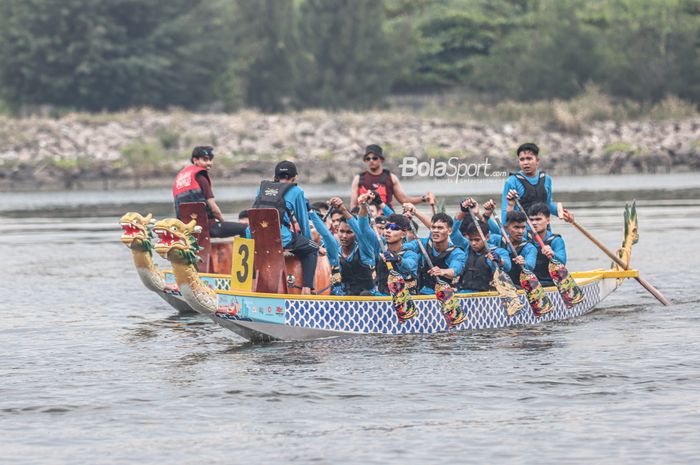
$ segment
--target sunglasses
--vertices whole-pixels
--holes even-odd
[[[395,223],[387,223],[385,227],[387,229],[394,231],[402,231],[403,229],[402,227]]]
[[[364,161],[376,161],[380,159],[379,157],[366,157],[365,156]]]

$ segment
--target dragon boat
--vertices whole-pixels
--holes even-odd
[[[632,247],[638,240],[636,210],[633,205],[626,207],[623,243],[617,254],[626,267],[613,263],[612,268],[570,273],[583,293],[583,299],[574,306],[567,306],[555,286],[544,288],[554,306],[553,310],[540,316],[534,313],[523,291],[518,292],[524,309],[514,315],[509,315],[496,292],[457,294],[458,301],[466,316],[463,322],[452,327],[446,320],[435,296],[412,296],[418,314],[407,321],[399,321],[390,297],[358,296],[331,296],[317,279],[330,276],[330,269],[317,270],[316,289],[323,289],[324,295],[301,295],[294,281],[301,276],[300,264],[294,257],[284,256],[279,235],[279,218],[276,210],[249,210],[252,239],[235,238],[223,244],[231,253],[231,258],[219,262],[231,267],[229,272],[219,269],[200,272],[198,266],[209,253],[209,268],[218,266],[211,261],[211,250],[204,253],[197,236],[202,236],[201,216],[193,215],[188,223],[174,218],[154,222],[149,214],[144,217],[137,213],[127,213],[121,220],[123,231],[122,240],[132,251],[137,272],[145,286],[158,294],[179,311],[196,311],[207,315],[216,323],[253,342],[305,340],[371,334],[426,334],[443,332],[493,329],[538,324],[577,317],[590,312],[604,299],[618,288],[626,278],[639,278],[638,270],[629,269]],[[171,262],[172,269],[160,271],[152,262],[153,250]],[[319,267],[328,267],[327,261],[319,260]]]

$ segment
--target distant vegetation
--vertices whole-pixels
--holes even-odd
[[[0,110],[23,114],[48,106],[55,111],[113,111],[138,107],[233,111],[250,106],[268,112],[313,108],[361,110],[386,107],[387,102],[407,103],[403,96],[430,94],[468,96],[420,106],[421,111],[444,115],[467,111],[477,118],[521,118],[524,113],[545,115],[565,130],[574,131],[585,120],[641,117],[653,107],[660,116],[694,112],[700,100],[700,0],[233,0],[171,0],[160,2],[148,0],[0,0]],[[160,142],[166,149],[173,135],[163,134]]]

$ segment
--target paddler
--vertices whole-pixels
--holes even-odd
[[[469,246],[467,250],[467,257],[463,271],[461,275],[458,288],[461,293],[468,293],[495,290],[491,283],[494,273],[498,267],[509,273],[511,267],[511,261],[508,253],[505,249],[490,244],[490,233],[488,225],[479,219],[476,223],[472,221],[465,230],[469,241]],[[482,229],[480,233],[477,228]],[[486,243],[481,239],[486,239]]]
[[[404,191],[397,176],[387,169],[383,168],[383,164],[385,157],[382,147],[375,144],[371,144],[366,147],[363,160],[366,163],[367,169],[353,178],[351,189],[351,209],[358,206],[358,197],[359,195],[373,190],[377,192],[385,204],[392,208],[394,196],[401,203],[409,202],[412,203],[419,203],[434,202],[434,198],[430,192],[420,196],[408,196]]]
[[[535,203],[544,203],[548,205],[551,211],[557,211],[556,205],[552,200],[552,181],[550,176],[539,170],[540,159],[538,146],[533,143],[524,143],[517,148],[516,153],[520,170],[518,173],[511,173],[510,177],[506,180],[503,191],[501,205],[506,205],[509,197],[517,195],[526,213],[529,208]],[[502,221],[506,223],[506,211],[502,210]]]
[[[451,217],[445,213],[436,213],[430,220],[430,238],[420,238],[406,244],[405,248],[412,251],[419,256],[418,273],[419,278],[420,294],[434,294],[436,279],[440,278],[450,285],[461,273],[464,267],[466,256],[464,251],[452,243],[449,238],[452,231],[453,221]],[[404,208],[425,223],[428,219],[412,205],[404,204]],[[423,255],[417,240],[421,242],[429,255],[433,266],[429,266]]]
[[[509,274],[513,282],[516,286],[520,287],[520,274],[523,266],[531,271],[535,268],[537,255],[537,248],[526,239],[527,219],[524,213],[520,211],[507,211],[506,218],[505,228],[510,240],[518,255],[511,258],[512,265]],[[504,241],[501,248],[507,248],[504,237]]]
[[[180,219],[180,204],[191,202],[204,202],[209,222],[209,233],[211,237],[220,238],[246,234],[247,225],[239,222],[226,222],[215,200],[211,181],[209,175],[209,171],[213,167],[214,149],[210,146],[195,146],[190,157],[191,165],[184,168],[176,175],[173,185],[173,193],[176,216]]]
[[[362,204],[365,214],[364,219],[355,218],[347,209],[340,197],[335,197],[329,200],[330,207],[342,212],[342,216],[339,220],[339,227],[336,235],[340,246],[339,257],[340,273],[343,292],[347,295],[373,295],[377,293],[375,283],[375,269],[376,257],[370,233],[363,232],[362,229],[371,230],[366,215],[366,203]],[[359,221],[361,220],[367,223],[361,228]]]
[[[489,241],[491,245],[500,246],[501,238],[500,230],[495,222],[491,217],[495,208],[495,203],[491,198],[483,204],[484,212],[480,213],[479,206],[475,199],[469,197],[460,202],[459,209],[454,218],[453,227],[453,231],[450,238],[454,244],[462,248],[466,253],[469,246],[469,240],[467,232],[469,225],[473,223],[469,210],[471,208],[476,218],[482,217],[483,220],[488,222],[489,229],[491,234]]]
[[[548,264],[553,257],[560,263],[565,265],[567,260],[566,247],[565,242],[559,234],[554,234],[549,227],[550,223],[550,210],[546,203],[536,203],[531,206],[528,212],[528,215],[534,229],[533,234],[538,234],[544,243],[544,247],[540,247],[538,241],[532,241],[537,249],[536,265],[533,271],[543,286],[550,286],[554,284],[549,272]]]
[[[318,257],[319,246],[313,240],[309,223],[307,202],[303,191],[297,184],[298,174],[296,166],[293,162],[285,160],[276,164],[273,181],[263,180],[258,189],[254,203],[252,208],[275,208],[279,211],[282,244],[283,248],[291,252],[299,258],[302,266],[303,284],[301,294],[306,295],[311,294],[314,288],[314,279]]]
[[[411,294],[417,293],[417,282],[416,277],[419,257],[416,253],[404,247],[408,231],[410,227],[409,219],[405,215],[391,214],[387,219],[382,235],[376,241],[383,240],[385,244],[386,249],[378,258],[376,262],[376,280],[378,291],[381,295],[390,295],[388,286],[389,270],[386,263],[391,263],[394,270],[398,271],[403,276],[406,287]],[[381,249],[380,245],[376,246]]]

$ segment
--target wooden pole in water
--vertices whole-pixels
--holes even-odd
[[[615,262],[619,266],[626,270],[630,269],[629,265],[624,262],[582,226],[574,220],[570,221],[577,229]],[[648,282],[640,276],[635,278],[638,282],[660,302],[667,307],[673,304],[664,295]]]

